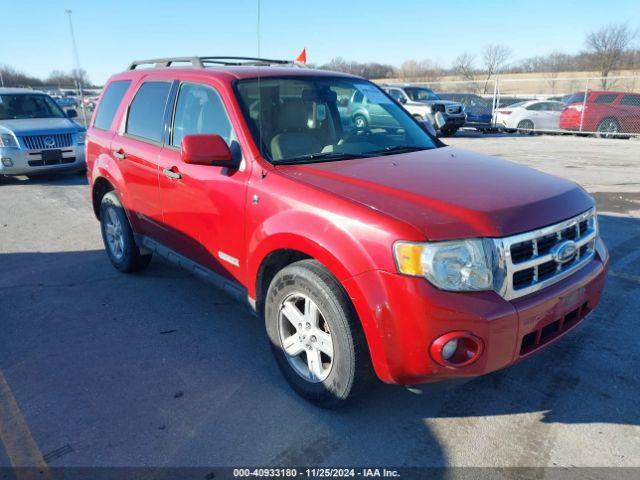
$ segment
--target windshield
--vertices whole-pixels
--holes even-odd
[[[416,102],[425,101],[429,101],[440,100],[439,96],[431,90],[427,88],[421,87],[408,87],[404,89],[407,94],[412,101],[418,101]]]
[[[304,77],[290,78],[270,77],[261,79],[250,79],[238,81],[236,87],[245,118],[251,129],[254,139],[261,149],[263,156],[274,163],[297,163],[339,160],[434,148],[437,144],[402,107],[392,100],[375,85],[365,80],[337,77]]]
[[[47,95],[39,94],[2,94],[0,97],[0,120],[19,119],[46,118],[65,118],[66,116],[62,109]]]

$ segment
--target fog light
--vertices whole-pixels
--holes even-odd
[[[430,347],[429,352],[433,360],[442,366],[456,368],[466,367],[479,359],[483,352],[483,343],[481,339],[469,332],[463,331],[454,331],[443,335],[434,340]]]
[[[1,159],[3,166],[8,167],[14,166],[11,158],[3,158]]]
[[[442,355],[443,359],[448,360],[453,356],[456,351],[458,347],[458,339],[454,339],[447,342],[442,349]]]

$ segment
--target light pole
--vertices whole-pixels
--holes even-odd
[[[85,127],[87,126],[87,122],[84,98],[82,83],[79,77],[81,70],[78,52],[75,37],[72,21],[72,11],[68,9],[64,11],[68,16],[69,25],[72,43],[73,54],[75,67],[75,71],[74,78],[80,94],[81,105]]]

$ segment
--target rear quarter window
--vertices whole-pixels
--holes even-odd
[[[622,105],[640,107],[640,95],[624,95],[621,100],[620,103]]]
[[[131,82],[127,80],[125,81],[114,81],[108,85],[103,95],[97,110],[93,126],[103,130],[108,130],[111,126],[115,114],[125,94],[129,87]]]
[[[130,105],[126,128],[126,133],[130,135],[155,142],[161,143],[164,123],[164,116],[165,108],[171,87],[171,83],[164,81],[149,81],[142,84]]]

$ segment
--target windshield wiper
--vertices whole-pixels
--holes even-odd
[[[360,158],[367,158],[371,156],[371,154],[339,152],[326,152],[324,153],[316,153],[274,161],[273,163],[278,165],[283,164],[293,164],[310,163],[324,161],[342,160]]]
[[[377,150],[366,152],[366,156],[381,155],[400,153],[405,153],[409,152],[425,150],[429,149],[429,147],[400,145],[392,146]]]

